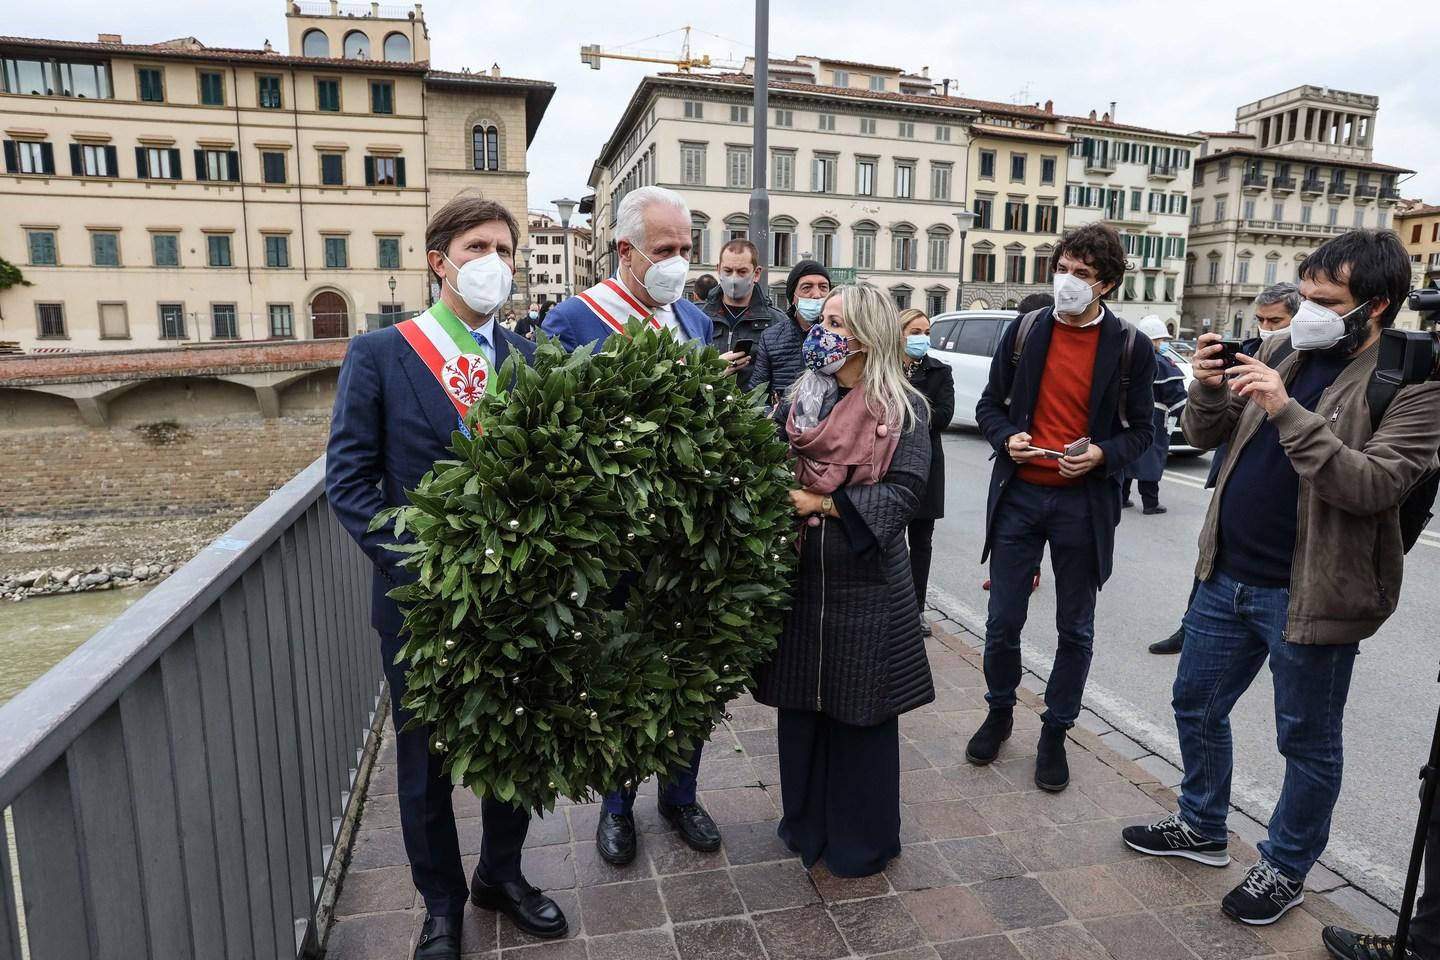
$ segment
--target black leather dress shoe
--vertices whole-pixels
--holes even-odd
[[[562,911],[554,901],[540,890],[532,886],[523,878],[491,885],[483,881],[477,868],[471,884],[471,902],[478,907],[502,913],[508,916],[518,929],[530,935],[544,939],[562,938],[568,931],[568,923]]]
[[[712,852],[718,850],[721,845],[721,835],[718,827],[708,813],[697,802],[678,806],[672,806],[661,801],[657,805],[659,813],[677,829],[685,843],[693,849],[702,852]]]
[[[626,866],[635,859],[637,848],[635,823],[633,814],[615,814],[602,811],[597,826],[595,838],[598,853],[605,861],[615,866]]]
[[[1150,644],[1147,650],[1152,654],[1162,655],[1169,654],[1179,654],[1182,650],[1185,637],[1185,631],[1183,625],[1171,635],[1163,640]]]
[[[414,960],[459,960],[461,953],[461,940],[463,921],[463,915],[437,917],[427,915],[413,955]]]

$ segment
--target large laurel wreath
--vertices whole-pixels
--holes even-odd
[[[594,354],[587,348],[568,355],[555,341],[542,341],[531,366],[513,357],[498,374],[509,395],[483,398],[469,413],[475,439],[455,435],[454,460],[440,460],[409,495],[411,505],[382,512],[374,526],[393,520],[406,565],[418,571],[419,582],[391,593],[406,609],[408,639],[400,655],[411,662],[403,705],[438,731],[432,749],[443,753],[449,775],[477,792],[535,810],[552,809],[555,799],[630,785],[688,759],[694,743],[705,738],[774,647],[787,608],[795,559],[786,448],[754,397],[741,394],[713,348],[698,353],[636,322]]]

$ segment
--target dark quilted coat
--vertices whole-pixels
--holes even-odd
[[[756,344],[746,389],[765,387],[765,403],[770,404],[778,402],[804,370],[802,348],[807,333],[791,315],[783,322],[776,322],[766,329]]]
[[[930,470],[930,436],[925,422],[901,438],[888,473],[879,484],[845,488],[835,497],[843,519],[824,518],[819,527],[806,527],[794,600],[773,660],[758,672],[756,699],[772,707],[818,711],[844,723],[869,727],[934,700],[934,689],[923,640],[906,542],[906,527],[915,514]]]

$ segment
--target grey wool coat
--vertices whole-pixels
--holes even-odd
[[[822,518],[820,527],[805,527],[794,601],[773,659],[757,673],[756,699],[772,707],[822,712],[836,720],[856,726],[872,726],[934,700],[934,689],[924,643],[906,543],[906,527],[917,511],[930,471],[930,435],[925,420],[900,438],[889,470],[878,484],[843,487],[833,495],[841,518]],[[788,415],[788,403],[776,415]]]

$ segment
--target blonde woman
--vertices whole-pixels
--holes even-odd
[[[810,866],[822,859],[836,876],[857,877],[878,873],[900,850],[898,716],[934,699],[905,539],[906,529],[918,507],[931,468],[927,400],[909,382],[904,367],[901,328],[893,304],[872,284],[851,284],[830,293],[803,346],[806,369],[777,412],[785,424],[800,488],[791,494],[799,522],[801,560],[794,601],[773,660],[757,676],[757,699],[778,709],[779,762],[784,808],[778,836]]]

